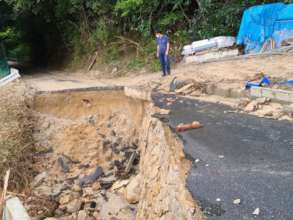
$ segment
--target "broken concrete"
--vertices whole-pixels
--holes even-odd
[[[23,206],[21,202],[17,197],[15,197],[8,199],[5,203],[5,205],[3,215],[3,220],[30,220],[30,218],[28,214]]]
[[[254,87],[250,89],[250,95],[253,97],[264,97],[269,98],[276,101],[280,101],[289,103],[293,103],[293,92],[291,91],[277,89],[258,87]]]

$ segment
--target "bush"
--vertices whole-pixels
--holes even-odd
[[[1,97],[0,102],[0,172],[3,176],[10,167],[11,171],[11,174],[9,182],[9,188],[15,190],[21,191],[28,186],[34,174],[33,167],[33,158],[34,146],[32,136],[32,121],[30,117],[30,109],[29,109],[26,97],[28,97],[27,90],[23,84],[16,83],[8,86],[0,87],[0,94]],[[3,179],[1,176],[0,181],[0,185],[3,186]]]

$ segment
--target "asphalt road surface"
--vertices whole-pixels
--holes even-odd
[[[227,106],[202,102],[183,98],[179,98],[171,106],[166,106],[167,98],[174,97],[170,95],[164,96],[157,94],[152,97],[158,106],[171,109],[171,113],[167,121],[171,127],[175,128],[178,123],[189,123],[196,120],[203,124],[205,128],[179,133],[184,142],[186,155],[193,163],[187,182],[188,188],[194,197],[200,204],[208,220],[248,220],[252,219],[275,220],[293,220],[293,124],[288,122],[272,120],[234,112]],[[240,199],[240,205],[232,204],[235,199]],[[257,208],[261,209],[259,215],[252,214]]]

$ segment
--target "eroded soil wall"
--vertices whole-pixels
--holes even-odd
[[[117,159],[112,151],[110,156],[105,154],[105,147],[98,147],[104,143],[94,137],[101,135],[106,137],[111,135],[120,140],[120,145],[127,143],[138,146],[138,150],[140,157],[138,171],[129,177],[129,185],[115,193],[123,195],[128,202],[135,204],[135,219],[202,219],[202,214],[185,186],[185,182],[190,164],[185,158],[181,141],[172,133],[171,129],[156,118],[152,117],[156,110],[152,103],[125,95],[123,90],[114,90],[112,91],[75,91],[56,93],[44,93],[36,96],[34,107],[36,114],[36,126],[40,132],[35,137],[37,142],[41,145],[51,146],[57,154],[65,154],[77,161],[93,161],[94,157],[100,157],[96,162],[104,169],[111,169],[109,161]],[[129,199],[129,188],[134,188],[131,193],[138,198],[138,202]],[[109,219],[116,216],[103,215],[103,210],[99,210],[101,219]],[[100,152],[100,156],[92,152]]]

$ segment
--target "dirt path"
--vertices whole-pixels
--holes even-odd
[[[170,83],[174,77],[181,81],[192,80],[201,90],[188,93],[193,98],[205,101],[225,104],[229,105],[237,109],[240,108],[247,112],[258,116],[284,120],[293,120],[293,106],[284,106],[278,103],[266,103],[263,106],[263,99],[260,104],[247,99],[243,99],[245,92],[244,86],[247,81],[254,80],[259,81],[262,75],[266,75],[277,81],[283,81],[293,79],[293,62],[292,54],[284,54],[282,55],[275,55],[254,57],[198,64],[194,63],[186,64],[179,64],[174,68],[171,76],[165,77],[161,77],[160,72],[134,75],[134,73],[128,75],[124,77],[112,78],[105,74],[102,76],[94,71],[88,72],[76,72],[72,73],[63,71],[48,72],[44,72],[23,76],[23,80],[31,86],[40,91],[53,91],[82,88],[110,86],[124,86],[137,87],[149,90],[156,89],[162,92],[169,92]],[[289,110],[289,115],[282,112]]]
[[[150,73],[142,75],[129,75],[125,77],[108,79],[95,76],[95,72],[85,73],[80,71],[75,73],[65,72],[48,72],[38,73],[33,75],[23,76],[23,79],[31,85],[39,90],[49,91],[73,88],[79,88],[109,85],[115,85],[132,86],[143,85],[145,86],[153,82],[167,85],[172,79],[175,76],[182,79],[189,78],[195,79],[197,81],[208,81],[214,83],[224,83],[224,86],[232,86],[242,88],[245,82],[246,81],[254,77],[256,74],[263,73],[271,77],[289,79],[293,79],[293,61],[292,54],[283,55],[275,55],[264,57],[255,57],[235,60],[198,64],[178,64],[175,68],[171,77],[162,78],[159,73]]]

